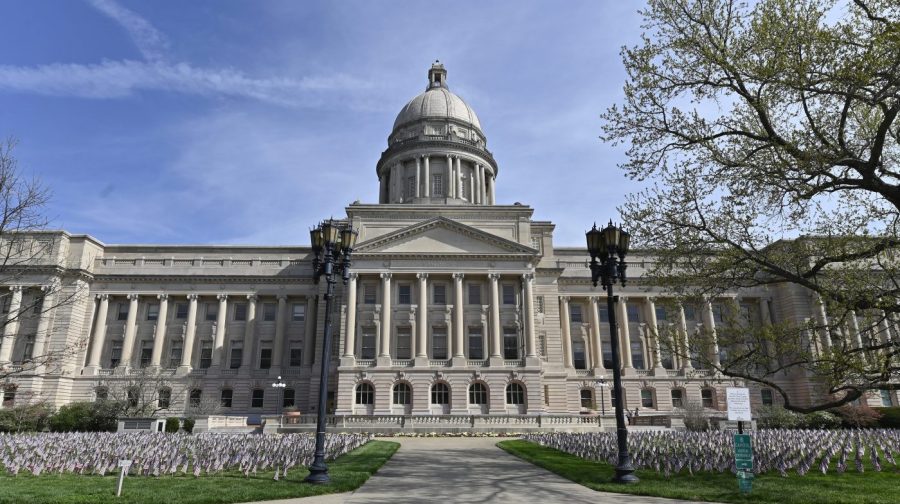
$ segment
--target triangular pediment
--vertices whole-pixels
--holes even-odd
[[[434,255],[535,255],[537,251],[515,242],[443,217],[437,217],[387,234],[359,244],[354,252],[363,254]]]

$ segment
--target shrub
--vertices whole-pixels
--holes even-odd
[[[697,432],[709,430],[709,419],[702,405],[696,402],[687,402],[683,408],[684,420],[685,428],[689,431]]]
[[[802,419],[801,415],[786,409],[780,406],[763,406],[757,409],[757,425],[759,428],[778,429],[776,428],[786,429],[797,428],[801,423]]]
[[[39,431],[44,430],[52,413],[49,407],[43,404],[34,404],[14,407],[0,410],[0,432],[22,432]]]
[[[823,411],[818,411],[809,414],[803,415],[800,420],[800,427],[808,429],[833,429],[841,427],[842,421],[839,416],[829,412]]]
[[[165,432],[169,433],[173,433],[177,432],[180,428],[180,420],[176,417],[167,417],[165,425]]]
[[[882,415],[878,423],[879,427],[886,428],[895,428],[900,429],[900,407],[881,407],[873,409]]]
[[[76,402],[64,406],[54,415],[50,417],[49,426],[51,431],[58,432],[100,432],[105,431],[112,432],[116,430],[118,413],[120,409],[118,403],[111,401],[100,401],[96,402]]]
[[[838,414],[841,416],[843,425],[849,427],[863,428],[877,426],[882,414],[867,405],[856,406],[847,404],[837,409]]]
[[[192,433],[194,427],[195,421],[193,418],[185,418],[182,426],[183,430],[189,433]]]

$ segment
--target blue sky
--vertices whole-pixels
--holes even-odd
[[[615,218],[624,193],[638,189],[616,166],[624,152],[600,142],[600,112],[620,99],[624,75],[618,49],[639,41],[639,3],[597,1],[529,2],[249,1],[19,0],[6,4],[0,22],[0,135],[18,137],[16,154],[23,169],[40,177],[54,194],[47,212],[54,227],[92,235],[106,243],[307,244],[309,226],[329,215],[340,216],[350,201],[376,202],[378,185],[374,169],[397,113],[410,98],[423,91],[430,62],[440,58],[448,70],[448,86],[475,108],[500,169],[497,186],[498,203],[521,202],[535,207],[535,218],[556,222],[556,246],[582,246],[584,230],[593,222]]]

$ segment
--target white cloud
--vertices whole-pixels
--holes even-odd
[[[167,38],[146,20],[134,12],[120,5],[112,0],[86,0],[90,5],[119,24],[126,30],[138,49],[147,60],[155,61],[163,59],[168,49],[169,44]]]

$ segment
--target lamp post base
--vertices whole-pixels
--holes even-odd
[[[627,461],[621,462],[615,467],[615,475],[612,480],[613,483],[629,484],[637,483],[641,480],[634,474],[635,470],[630,460]]]
[[[328,474],[328,469],[324,462],[315,462],[309,467],[310,473],[304,480],[304,482],[314,484],[325,484],[330,483],[330,478]]]

